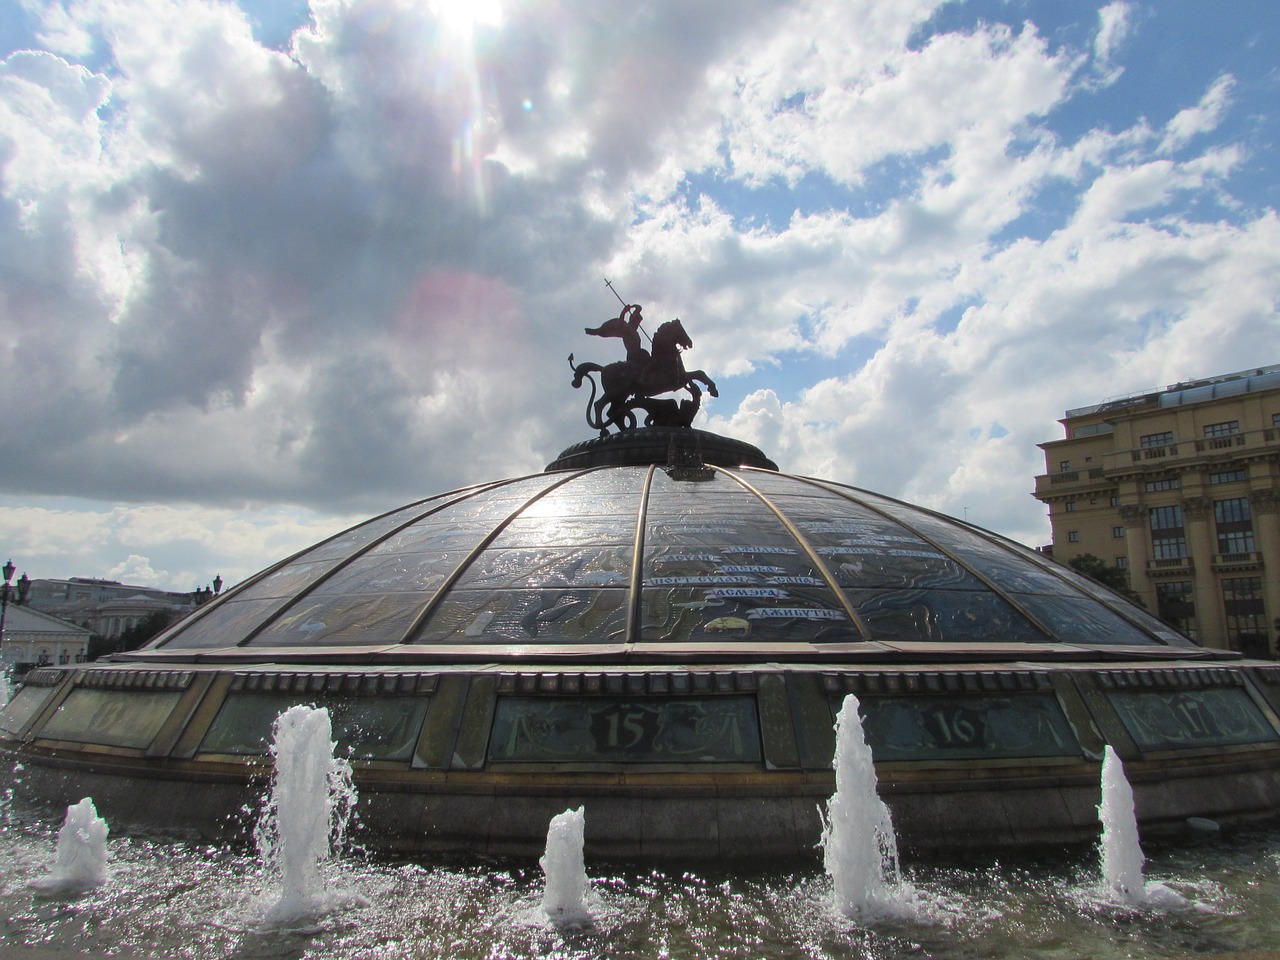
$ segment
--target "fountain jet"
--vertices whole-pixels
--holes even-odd
[[[836,789],[823,820],[822,845],[826,872],[833,880],[835,906],[844,916],[855,917],[902,914],[908,907],[911,889],[901,881],[896,840],[888,808],[879,798],[871,750],[867,744],[858,711],[859,703],[855,695],[847,695],[837,716],[835,757]]]
[[[1145,857],[1140,845],[1133,791],[1124,771],[1122,762],[1111,746],[1106,744],[1101,776],[1101,801],[1097,809],[1103,829],[1099,844],[1101,863],[1103,894],[1112,900],[1128,906],[1152,906],[1171,908],[1186,906],[1187,900],[1161,883],[1146,883],[1143,872]]]
[[[64,822],[58,833],[54,865],[47,876],[33,882],[31,886],[42,894],[55,895],[80,893],[99,885],[106,880],[106,843],[109,831],[106,821],[98,816],[92,798],[87,797],[68,807]]]
[[[1144,855],[1140,846],[1132,788],[1125,775],[1122,763],[1112,747],[1108,744],[1105,748],[1101,777],[1101,800],[1098,811],[1102,826],[1100,851],[1103,886],[1108,895],[1127,903],[1141,903],[1145,889],[1143,875]]]
[[[339,901],[327,888],[323,867],[341,847],[356,798],[349,763],[335,756],[328,710],[298,704],[281,713],[275,723],[271,753],[275,761],[271,792],[255,832],[256,845],[266,864],[280,874],[280,896],[267,912],[267,925],[278,926],[328,913],[339,905]]]
[[[570,809],[552,818],[549,826],[545,853],[539,861],[547,880],[541,907],[548,918],[556,922],[573,922],[588,918],[584,900],[587,889],[587,882],[583,853],[585,820],[583,806],[575,810]]]

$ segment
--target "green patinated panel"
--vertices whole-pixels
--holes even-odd
[[[449,766],[450,754],[457,732],[461,698],[466,694],[468,679],[465,675],[446,675],[441,678],[436,692],[432,697],[424,726],[416,750],[414,765],[434,769],[444,769]]]
[[[200,752],[245,755],[262,755],[267,751],[276,718],[290,707],[303,703],[327,708],[330,714],[333,733],[340,754],[363,760],[405,760],[410,757],[420,731],[430,698],[421,696],[399,696],[346,699],[305,699],[294,696],[276,694],[238,693],[227,698],[201,744]]]
[[[1148,750],[1267,742],[1280,739],[1259,708],[1242,688],[1223,687],[1185,691],[1112,691],[1105,694],[1140,748]]]
[[[46,687],[25,686],[16,693],[0,712],[0,730],[16,735],[44,706],[58,689],[54,686]]]
[[[877,761],[988,759],[1063,756],[1080,756],[1082,751],[1055,697],[1048,693],[1030,693],[1001,696],[942,697],[934,696],[896,697],[868,697],[859,702],[866,738]],[[833,713],[839,709],[840,701],[832,700]]]
[[[485,751],[496,694],[496,679],[492,676],[477,676],[472,678],[461,720],[461,724],[451,764],[468,770],[482,767],[485,757]]]
[[[800,763],[785,677],[780,674],[767,674],[760,676],[758,697],[766,760],[770,767],[778,769],[793,769],[799,767]]]
[[[131,692],[82,688],[73,690],[36,735],[42,738],[142,749],[150,745],[181,697],[180,692]]]
[[[487,755],[490,762],[600,762],[659,763],[759,762],[762,756],[755,698],[748,696],[731,696],[699,699],[638,700],[580,698],[499,698]]]

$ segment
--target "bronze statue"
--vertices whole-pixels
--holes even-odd
[[[584,328],[587,335],[623,339],[627,359],[603,366],[589,361],[575,365],[572,353],[568,358],[574,373],[573,386],[579,388],[584,378],[591,380],[592,390],[586,411],[587,423],[605,437],[611,424],[621,431],[635,429],[637,409],[646,411],[645,426],[690,426],[700,406],[702,392],[697,383],[704,384],[711,396],[719,396],[715,384],[702,370],[686,371],[680,350],[692,348],[693,343],[679,319],[663,323],[651,339],[651,350],[643,348],[639,335],[643,330],[641,305],[624,303],[619,315],[594,328]],[[677,401],[673,399],[654,400],[655,395],[687,389],[692,399]],[[600,375],[598,400],[596,381],[592,374]]]

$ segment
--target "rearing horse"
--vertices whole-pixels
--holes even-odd
[[[596,399],[596,383],[592,377],[592,394],[587,407],[587,424],[605,436],[611,423],[621,431],[635,426],[634,401],[681,389],[697,391],[696,383],[703,383],[712,397],[719,396],[715,383],[701,370],[685,371],[680,350],[692,348],[693,343],[679,319],[662,323],[652,339],[652,355],[640,348],[638,336],[624,318],[624,314],[594,329],[586,328],[590,335],[624,338],[630,359],[603,366],[590,362],[574,365],[572,355],[569,360],[574,372],[573,387],[580,387],[583,379],[594,373],[600,374],[600,397]]]

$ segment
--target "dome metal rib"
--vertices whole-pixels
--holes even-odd
[[[480,539],[462,562],[458,564],[439,586],[417,615],[398,643],[403,644],[412,642],[456,583],[494,541],[505,531],[512,521],[519,517],[532,505],[556,490],[585,475],[597,471],[602,468],[590,468],[575,472],[557,479],[522,503]]]
[[[851,623],[855,625],[860,635],[856,640],[865,641],[872,641],[872,635],[836,578],[828,565],[791,519],[767,496],[737,473],[721,468],[714,468],[731,478],[755,495],[777,518],[781,522],[804,552],[811,563],[822,575],[832,592],[840,602]]]

